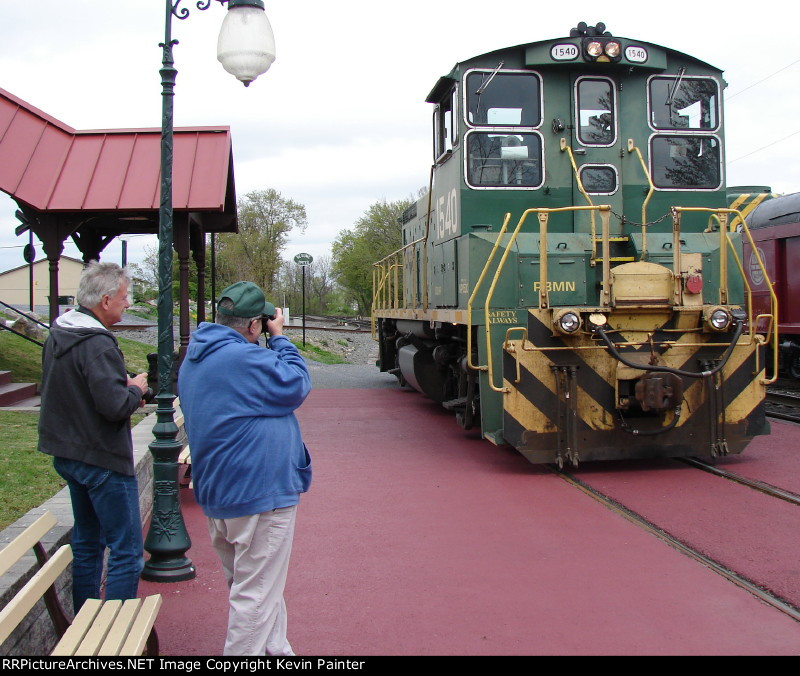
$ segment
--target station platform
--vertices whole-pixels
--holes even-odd
[[[452,416],[418,394],[398,389],[322,389],[313,391],[297,415],[313,460],[313,484],[301,499],[285,597],[289,614],[289,638],[298,656],[631,655],[800,655],[800,624],[612,512],[544,468],[533,466],[511,448],[496,447],[459,427]],[[162,656],[221,655],[227,623],[227,588],[206,531],[205,520],[188,487],[181,490],[183,516],[193,544],[187,554],[197,567],[197,578],[182,583],[140,583],[140,594],[160,593],[165,597],[157,623]]]

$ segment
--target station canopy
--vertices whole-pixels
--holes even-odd
[[[87,261],[96,257],[115,235],[157,233],[160,195],[160,128],[76,130],[0,88],[0,189],[16,201],[26,219],[43,244],[48,257],[52,259],[54,245],[72,236]],[[208,233],[238,231],[230,127],[183,127],[174,129],[173,207],[176,223],[183,221]]]

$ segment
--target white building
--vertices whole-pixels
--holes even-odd
[[[30,302],[30,267],[27,263],[17,267],[0,273],[0,300],[11,305],[17,305],[28,306]],[[63,304],[72,304],[77,291],[80,275],[84,267],[83,261],[62,255],[59,262],[59,297],[70,297]],[[47,259],[41,259],[33,264],[34,305],[46,306],[49,304],[50,282],[49,263]]]

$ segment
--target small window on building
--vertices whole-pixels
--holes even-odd
[[[467,160],[467,182],[474,187],[492,186],[497,187],[536,187],[542,184],[541,158],[542,152],[541,137],[537,134],[489,133],[485,132],[471,132],[467,138],[468,155]]]
[[[614,104],[614,92],[612,82],[605,79],[582,78],[577,84],[578,134],[579,141],[585,145],[612,145],[615,141],[616,134]]]
[[[650,80],[649,95],[652,126],[657,129],[709,130],[718,128],[718,86],[715,80],[707,78],[678,77],[655,77]]]
[[[616,170],[612,166],[606,165],[597,165],[599,166],[586,165],[580,169],[580,179],[585,191],[592,194],[612,194],[616,192],[618,183]]]
[[[532,73],[507,73],[488,70],[486,71],[474,71],[468,74],[466,80],[467,91],[466,96],[466,119],[469,124],[475,126],[513,126],[536,127],[541,124],[540,96],[539,77]]]
[[[676,189],[718,189],[721,184],[721,169],[720,144],[717,138],[710,136],[654,136],[651,142],[651,156],[652,174],[654,185],[659,188]]]

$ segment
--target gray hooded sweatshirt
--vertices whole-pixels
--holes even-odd
[[[73,310],[56,319],[43,349],[43,379],[41,389],[41,411],[39,419],[39,451],[53,456],[80,461],[130,476],[134,474],[133,449],[130,431],[130,417],[139,407],[142,395],[138,387],[127,385],[127,373],[122,353],[114,336],[88,311]]]

